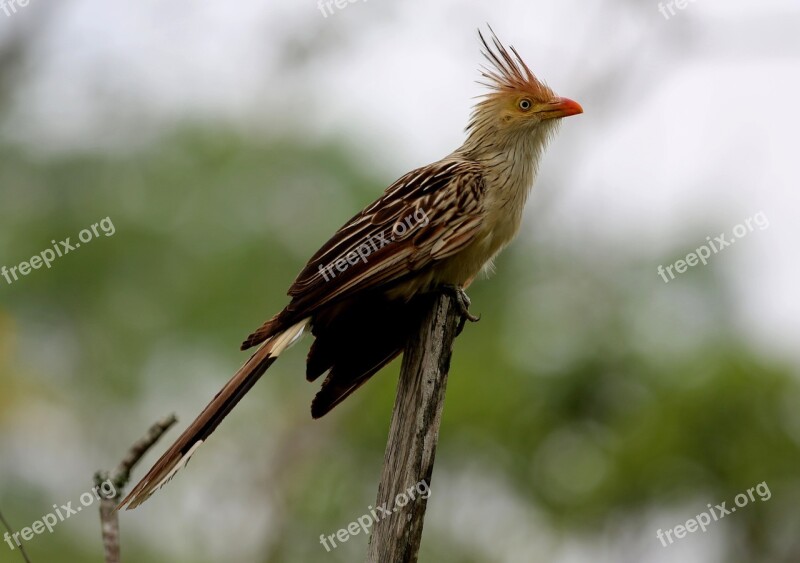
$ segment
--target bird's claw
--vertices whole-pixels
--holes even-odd
[[[446,285],[441,287],[444,292],[453,297],[461,315],[461,320],[456,334],[460,334],[467,320],[471,322],[476,322],[480,320],[480,316],[472,315],[469,310],[471,303],[470,299],[461,287],[452,285]]]

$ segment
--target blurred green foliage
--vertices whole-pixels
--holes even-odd
[[[523,237],[499,258],[494,279],[472,286],[473,307],[483,321],[467,327],[455,348],[421,560],[460,563],[500,561],[514,538],[496,536],[497,552],[478,551],[466,538],[480,534],[469,515],[487,508],[469,492],[479,486],[507,493],[514,506],[554,533],[594,541],[624,523],[651,552],[662,550],[654,531],[675,525],[766,480],[773,496],[717,523],[707,534],[726,534],[726,561],[800,561],[800,473],[800,391],[794,371],[753,351],[732,318],[732,298],[712,268],[697,269],[666,285],[656,276],[654,264],[669,262],[668,257],[642,259],[624,248],[608,249],[552,242],[557,235]],[[18,528],[89,488],[93,470],[112,465],[163,409],[184,409],[184,418],[195,414],[242,360],[238,342],[286,302],[285,290],[311,253],[344,221],[379,194],[391,178],[366,177],[341,144],[311,146],[297,139],[256,140],[225,130],[188,127],[157,143],[127,153],[44,156],[9,146],[0,148],[0,265],[12,266],[107,216],[117,229],[11,285],[0,281],[0,507]],[[316,389],[303,381],[302,351],[296,348],[270,373],[175,482],[139,511],[122,515],[126,561],[174,561],[175,545],[208,542],[198,521],[218,522],[269,505],[268,524],[254,515],[255,552],[234,553],[229,560],[278,562],[362,560],[367,540],[362,534],[328,554],[317,540],[357,519],[374,499],[399,365],[389,367],[327,418],[311,423],[307,408]],[[26,545],[33,562],[101,561],[99,524],[83,516]],[[64,451],[48,452],[48,438],[66,419],[71,421]],[[190,491],[203,496],[204,509],[187,510],[178,498]],[[172,537],[161,524],[181,513],[184,536]],[[198,490],[203,465],[213,474],[218,491]],[[0,562],[18,558],[0,543]],[[30,459],[41,459],[42,470],[30,471]],[[237,480],[249,494],[229,488]],[[36,427],[20,426],[35,415]],[[225,504],[208,504],[226,494]],[[543,545],[539,560],[550,560]]]

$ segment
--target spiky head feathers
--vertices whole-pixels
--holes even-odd
[[[482,53],[489,64],[481,67],[481,74],[484,79],[480,83],[490,89],[475,106],[467,129],[471,132],[489,127],[506,129],[510,128],[521,132],[539,124],[543,121],[581,113],[582,109],[577,103],[567,99],[558,97],[550,88],[535,76],[514,47],[506,48],[500,41],[490,26],[491,36],[489,42],[479,30],[480,40],[483,46]]]
[[[490,26],[491,36],[491,46],[479,29],[479,35],[483,48],[482,53],[489,63],[490,67],[482,66],[481,75],[489,82],[480,82],[492,91],[485,96],[490,97],[501,95],[528,95],[536,101],[543,102],[550,101],[555,95],[553,91],[543,83],[538,80],[513,46],[508,49],[502,44]]]

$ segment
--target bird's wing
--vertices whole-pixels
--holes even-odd
[[[286,322],[309,316],[321,307],[349,297],[356,293],[377,289],[392,284],[460,251],[472,241],[484,220],[484,197],[485,185],[481,165],[473,161],[451,158],[413,171],[400,178],[386,190],[382,197],[347,222],[308,262],[287,292],[293,300],[281,314],[268,321],[244,342],[243,349],[261,342]]]
[[[484,218],[483,198],[485,186],[480,164],[453,158],[408,173],[388,188],[383,196],[344,225],[311,259],[287,292],[296,304],[307,303],[317,307],[353,294],[387,285],[458,252],[472,241]]]

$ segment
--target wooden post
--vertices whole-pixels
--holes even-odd
[[[375,522],[368,549],[366,563],[415,563],[418,556],[427,501],[415,490],[415,497],[402,507],[394,505],[397,495],[408,492],[424,480],[432,492],[431,479],[453,343],[460,329],[461,312],[452,296],[442,293],[436,299],[421,323],[419,331],[406,345],[377,497],[376,510],[379,517],[383,514],[378,507],[385,506],[391,513]]]

